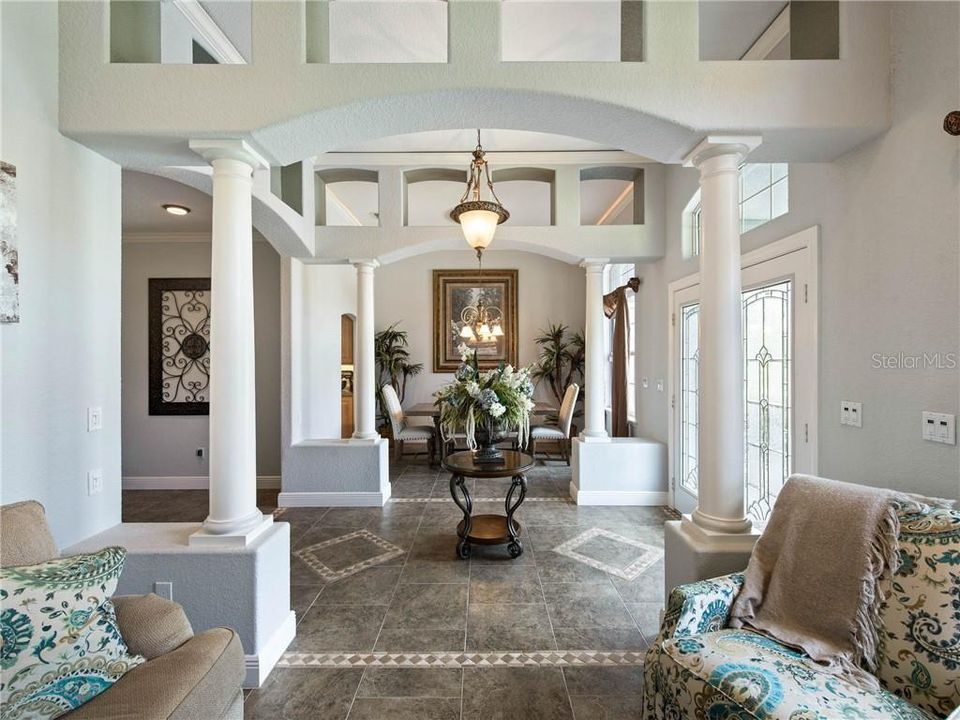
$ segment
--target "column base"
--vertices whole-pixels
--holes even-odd
[[[748,518],[744,518],[736,520],[721,518],[704,513],[697,507],[691,515],[692,522],[699,528],[721,534],[741,534],[750,533],[752,528],[752,523]]]
[[[695,523],[690,515],[684,515],[680,521],[670,521],[665,524],[664,546],[665,550],[665,602],[672,587],[744,570],[760,533],[756,530],[740,533],[719,532],[704,528]]]
[[[240,522],[220,523],[207,518],[204,522],[202,528],[189,536],[188,545],[214,545],[234,547],[246,547],[253,542],[273,525],[273,515],[263,515],[258,509],[255,514],[251,514],[248,518]]]
[[[349,442],[354,443],[364,443],[369,444],[374,443],[381,439],[381,436],[375,432],[370,433],[355,433],[349,438]]]
[[[612,439],[605,430],[584,430],[578,435],[578,439],[582,442],[608,442]]]

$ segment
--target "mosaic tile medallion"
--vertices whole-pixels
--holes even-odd
[[[302,560],[316,573],[328,582],[336,581],[403,555],[404,551],[399,547],[366,530],[359,530],[297,550],[293,554]]]
[[[627,580],[633,580],[663,557],[663,550],[636,540],[631,539],[601,528],[592,528],[554,547],[554,551],[589,566]]]

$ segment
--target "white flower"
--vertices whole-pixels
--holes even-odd
[[[536,404],[529,398],[525,398],[522,400],[525,408],[528,412],[533,410]]]
[[[488,413],[494,418],[498,418],[506,412],[506,408],[502,404],[498,403],[493,403],[490,407]]]
[[[475,398],[479,395],[481,390],[479,384],[475,381],[470,381],[465,384],[465,389],[470,397]]]
[[[457,352],[459,353],[461,361],[466,362],[470,355],[470,351],[466,343],[461,343],[457,348]]]

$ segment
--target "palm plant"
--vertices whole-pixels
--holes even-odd
[[[535,338],[536,344],[540,346],[539,356],[530,375],[539,383],[547,382],[559,405],[561,402],[567,386],[579,379],[582,385],[585,347],[583,336],[580,332],[569,333],[569,327],[563,324],[548,323],[548,327],[539,331],[540,335]]]
[[[388,381],[396,391],[401,403],[403,402],[408,378],[423,372],[423,363],[410,363],[407,331],[398,329],[398,322],[375,334],[374,351],[378,377],[377,388],[378,414],[382,422],[386,420],[381,388]]]

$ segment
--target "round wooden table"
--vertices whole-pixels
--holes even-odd
[[[474,462],[474,453],[470,451],[456,452],[445,457],[442,462],[443,468],[451,473],[450,489],[453,500],[465,515],[457,527],[458,542],[457,553],[461,559],[470,558],[470,544],[495,545],[505,543],[512,558],[522,555],[523,549],[520,539],[521,525],[512,518],[525,498],[527,486],[525,474],[534,464],[534,458],[530,455],[514,450],[503,450],[504,462],[495,464],[479,464]],[[511,477],[512,483],[505,499],[505,515],[493,514],[472,515],[472,500],[465,484],[465,478],[487,479]]]

